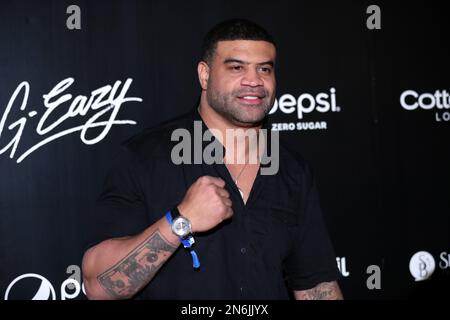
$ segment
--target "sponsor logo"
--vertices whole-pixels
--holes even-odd
[[[402,108],[408,111],[411,111],[419,109],[428,110],[435,110],[435,122],[450,122],[450,97],[449,93],[445,90],[437,90],[433,93],[419,93],[414,90],[407,90],[402,92],[400,96],[400,104]]]
[[[135,125],[136,121],[128,120],[117,120],[118,114],[123,104],[127,102],[142,102],[142,98],[126,96],[133,80],[129,77],[122,86],[122,81],[116,81],[113,86],[106,85],[90,92],[90,96],[78,95],[74,97],[67,91],[74,82],[74,78],[66,78],[60,82],[46,94],[43,95],[43,104],[45,108],[43,112],[39,117],[39,111],[34,110],[26,111],[30,92],[30,84],[25,81],[21,82],[12,95],[2,115],[0,113],[0,155],[9,151],[9,156],[12,160],[19,152],[16,162],[20,163],[34,152],[48,144],[67,135],[79,132],[81,141],[87,145],[93,145],[104,139],[114,125]],[[22,150],[20,143],[24,131],[29,129],[29,122],[34,122],[39,118],[35,127],[31,128],[42,140]],[[74,121],[78,124],[73,126]],[[69,120],[71,125],[67,126]]]
[[[7,300],[57,300],[57,295],[54,287],[50,281],[41,275],[34,273],[26,273],[15,278],[8,286],[5,292],[4,299]],[[62,300],[73,299],[77,298],[81,293],[85,294],[84,284],[80,285],[81,281],[81,268],[77,265],[70,265],[67,269],[66,273],[71,275],[67,279],[63,281],[60,287],[60,294],[59,298]]]
[[[439,267],[444,270],[448,268],[450,268],[450,253],[448,253],[444,251],[445,252],[441,252],[440,256]]]
[[[274,105],[268,114],[273,114],[276,112],[280,112],[286,114],[295,114],[298,120],[303,120],[308,117],[313,113],[324,114],[322,113],[337,112],[341,112],[341,107],[337,105],[336,94],[336,88],[330,88],[328,92],[321,92],[314,95],[309,93],[305,93],[301,94],[297,97],[291,94],[283,94],[280,98],[275,100]],[[272,131],[314,130],[327,130],[327,121],[299,121],[297,122],[292,122],[272,123]]]
[[[346,261],[346,257],[336,257],[337,266],[339,270],[343,277],[347,277],[351,274],[350,273],[347,269]]]
[[[14,279],[10,284],[7,289],[5,293],[4,300],[13,299],[26,299],[23,295],[23,291],[27,291],[27,293],[31,293],[28,298],[31,300],[56,300],[56,296],[54,288],[50,282],[45,278],[41,275],[32,273],[27,273],[29,274],[24,274]]]
[[[428,279],[433,273],[435,269],[435,261],[433,257],[429,252],[424,251],[420,251],[415,253],[410,260],[409,266],[410,274],[414,277],[415,281],[422,281]]]

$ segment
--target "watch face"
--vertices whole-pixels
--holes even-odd
[[[180,237],[184,237],[191,233],[191,224],[188,219],[187,219],[183,217],[179,217],[175,219],[172,224],[172,229],[174,233]]]

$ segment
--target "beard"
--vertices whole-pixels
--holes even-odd
[[[207,101],[213,110],[232,123],[236,125],[250,127],[260,124],[271,109],[274,101],[274,96],[271,97],[268,91],[263,88],[257,88],[249,89],[243,88],[231,91],[231,93],[227,93],[217,90],[210,82],[206,94]],[[252,105],[248,104],[240,103],[238,97],[245,93],[248,94],[254,94],[262,98],[261,99],[260,103]]]

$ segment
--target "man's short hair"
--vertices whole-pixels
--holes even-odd
[[[222,22],[213,27],[206,35],[204,38],[202,48],[202,60],[210,64],[213,57],[219,41],[246,40],[266,41],[273,44],[276,48],[276,44],[272,36],[263,28],[254,22],[244,19],[231,19]]]

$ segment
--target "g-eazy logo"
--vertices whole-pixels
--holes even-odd
[[[449,93],[445,90],[437,90],[433,93],[419,93],[413,90],[406,90],[401,94],[400,99],[400,103],[402,107],[406,110],[410,111],[418,109],[418,108],[426,110],[436,109],[435,116],[435,121],[439,122],[446,121],[450,121],[450,111],[445,111],[445,109],[450,109],[450,97]]]
[[[66,104],[73,98],[70,93],[62,94],[75,82],[74,78],[66,78],[60,82],[47,94],[43,95],[45,111],[39,120],[36,127],[36,133],[41,136],[47,135],[43,140],[25,150],[17,159],[17,163],[21,162],[33,152],[47,144],[66,135],[79,131],[82,142],[88,145],[97,144],[108,134],[113,125],[133,125],[137,122],[130,120],[116,120],[118,114],[123,103],[133,101],[142,102],[142,98],[134,97],[126,97],[127,92],[133,80],[129,77],[120,90],[121,81],[116,81],[113,86],[107,85],[94,90],[90,93],[90,97],[79,95],[72,99],[70,105]],[[5,125],[12,133],[12,138],[2,149],[0,146],[0,155],[10,150],[9,156],[12,160],[15,155],[28,120],[38,115],[38,111],[25,111],[30,91],[30,84],[24,80],[16,89],[12,95],[0,121],[0,142],[5,139]],[[76,118],[85,118],[90,111],[95,112],[85,122],[84,124],[54,132],[56,128],[61,126],[66,120]],[[19,99],[20,107],[18,111],[26,115],[8,125],[6,121],[10,121],[10,114]],[[87,138],[87,132],[92,128],[103,128],[99,134],[93,138]],[[99,121],[102,117],[107,119]]]
[[[57,296],[54,288],[50,281],[41,275],[33,273],[28,273],[16,277],[9,285],[6,290],[4,297],[5,300],[12,300],[19,299],[24,300],[28,299],[33,300],[56,300]],[[61,284],[60,291],[60,300],[73,299],[79,296],[82,291],[85,294],[84,284],[80,285],[81,279],[81,271],[79,265],[72,265],[67,268],[67,273],[72,275]]]
[[[297,117],[299,120],[303,119],[306,114],[310,114],[314,111],[321,113],[334,112],[341,112],[341,107],[337,105],[336,98],[336,88],[330,88],[328,92],[321,92],[315,95],[307,93],[300,94],[297,98],[290,94],[283,94],[280,98],[275,100],[274,105],[268,114],[274,114],[278,109],[285,114],[290,114],[295,112]],[[287,130],[304,130],[327,129],[327,123],[324,121],[309,121],[311,122],[283,123],[274,123],[271,130],[278,130],[276,131]]]
[[[435,269],[435,261],[432,255],[425,251],[421,251],[414,254],[411,259],[409,265],[409,269],[412,276],[414,277],[415,281],[420,281],[428,279],[433,273]]]

